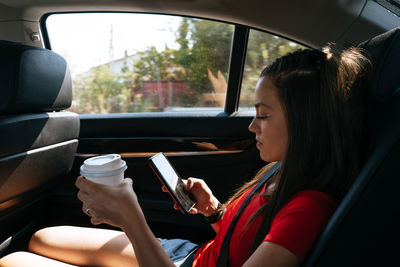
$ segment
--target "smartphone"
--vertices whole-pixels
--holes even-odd
[[[170,195],[175,201],[183,213],[188,213],[195,204],[192,198],[186,192],[184,183],[178,174],[164,154],[161,152],[149,158],[149,163],[151,167],[161,182],[167,189]]]

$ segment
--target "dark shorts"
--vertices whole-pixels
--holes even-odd
[[[187,240],[179,239],[165,239],[157,238],[161,241],[161,245],[168,255],[173,262],[174,262],[176,266],[190,266],[193,261],[194,256],[195,252],[199,246],[199,245],[193,243]]]

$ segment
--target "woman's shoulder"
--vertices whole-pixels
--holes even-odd
[[[335,199],[329,194],[325,192],[311,189],[305,189],[307,190],[302,190],[294,194],[291,200],[297,199],[322,200],[334,202],[336,203]]]
[[[299,211],[304,211],[321,212],[325,213],[332,214],[338,205],[337,201],[333,197],[327,193],[321,191],[315,190],[301,190],[293,195],[286,204],[281,211],[283,212],[291,210]]]
[[[263,241],[268,241],[273,242],[284,247],[299,257],[299,259],[304,260],[308,252],[331,217],[337,206],[336,201],[328,194],[320,191],[312,190],[303,190],[294,194],[292,198],[287,203],[275,216],[272,222],[269,232]]]
[[[306,190],[302,190],[294,194],[294,195],[291,200],[302,199],[300,200],[317,201],[315,200],[321,201],[328,202],[332,204],[336,204],[336,202],[334,198],[329,194],[325,192],[316,190],[308,189]]]

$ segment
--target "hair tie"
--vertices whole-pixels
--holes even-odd
[[[327,60],[330,60],[333,56],[333,55],[329,46],[325,46],[327,47],[323,47],[322,50],[322,51],[326,57]]]

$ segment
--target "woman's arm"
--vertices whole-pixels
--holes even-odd
[[[134,249],[137,260],[140,266],[175,266],[161,246],[159,240],[155,238],[146,221],[136,195],[132,187],[132,180],[128,178],[123,181],[119,186],[109,186],[97,184],[79,176],[75,184],[79,188],[78,197],[83,203],[83,211],[91,217],[91,223],[96,225],[103,223],[119,227],[123,230],[131,242]]]
[[[139,266],[168,266],[175,267],[175,264],[171,261],[169,257],[161,246],[159,241],[154,235],[148,225],[141,209],[136,203],[133,208],[137,210],[133,212],[129,212],[125,218],[125,221],[121,227],[131,242],[132,243]]]
[[[204,180],[197,178],[191,178],[184,180],[185,184],[185,190],[191,194],[194,198],[196,200],[196,204],[194,206],[190,211],[191,214],[201,214],[206,217],[210,216],[217,211],[220,202],[218,200],[212,193],[211,189],[207,185]],[[210,224],[216,233],[218,233],[219,227],[218,222]],[[168,193],[168,190],[164,185],[161,190]],[[177,210],[179,210],[179,207],[175,202],[174,207]],[[224,216],[222,215],[220,219]]]
[[[255,267],[259,266],[266,267],[294,267],[299,266],[301,262],[299,258],[294,254],[285,248],[272,242],[265,241],[261,243],[261,244],[245,263],[242,267]]]
[[[190,213],[195,214],[201,214],[207,217],[212,215],[216,212],[219,207],[219,202],[217,198],[213,195],[211,190],[208,186],[203,179],[193,178],[191,177],[186,180],[186,190],[195,197],[196,202],[195,206],[191,209]],[[218,233],[219,227],[218,222],[211,224],[211,225],[215,232]],[[222,215],[220,219],[222,219],[223,213]],[[178,207],[173,206],[176,208]]]

